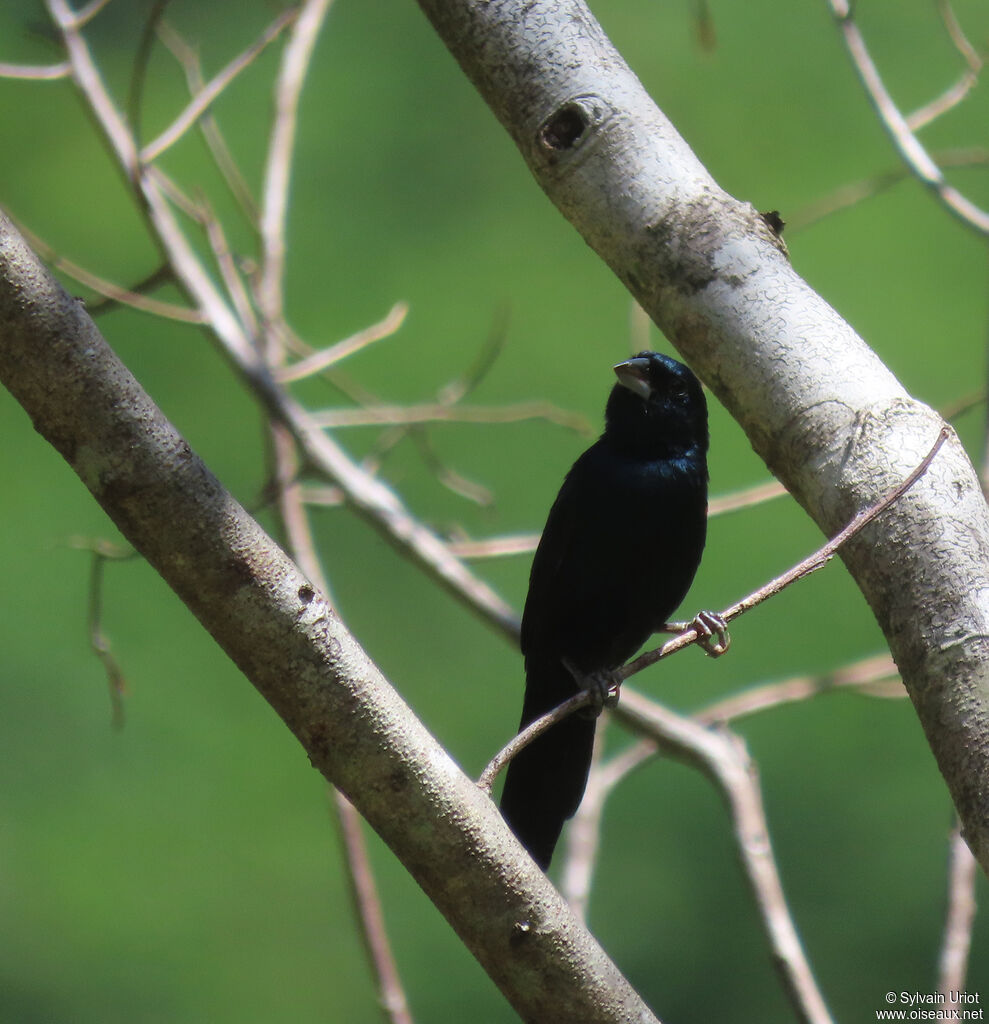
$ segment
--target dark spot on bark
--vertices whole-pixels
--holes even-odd
[[[569,103],[557,110],[539,129],[538,136],[541,143],[545,148],[555,151],[561,151],[573,148],[584,134],[588,124],[586,112],[578,104]]]
[[[315,595],[314,588],[309,583],[305,583],[298,589],[298,596],[303,605],[308,605],[313,599]]]
[[[785,226],[785,222],[779,212],[775,211],[764,212],[760,214],[761,218],[777,237],[781,237]]]

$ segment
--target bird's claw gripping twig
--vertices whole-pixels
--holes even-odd
[[[605,708],[612,708],[618,705],[620,694],[620,681],[612,671],[602,670],[589,673],[583,672],[568,660],[563,658],[564,665],[574,678],[579,690],[591,693],[591,703],[576,712],[586,718],[598,718]]]
[[[731,639],[726,621],[720,614],[702,609],[688,625],[698,634],[697,643],[710,657],[718,657],[727,652],[731,643]]]
[[[664,624],[663,631],[677,634],[692,630],[697,634],[696,642],[710,657],[718,657],[726,653],[732,643],[726,620],[718,613],[702,609],[692,620],[684,622],[673,622]]]

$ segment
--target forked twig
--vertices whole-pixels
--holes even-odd
[[[790,914],[773,853],[756,767],[740,737],[726,730],[714,731],[680,716],[638,694],[629,693],[624,696],[619,712],[622,720],[650,738],[666,755],[698,769],[716,785],[729,809],[736,847],[752,897],[756,904],[778,972],[792,1003],[804,1024],[830,1024],[831,1017],[814,978]]]
[[[276,18],[255,42],[226,66],[198,92],[174,121],[156,138],[141,149],[139,159],[142,164],[149,164],[180,139],[196,122],[239,73],[249,66],[268,45],[275,40],[282,31],[297,16],[296,8],[289,8]]]
[[[901,156],[914,175],[935,193],[948,210],[970,227],[982,234],[989,234],[989,212],[980,208],[947,182],[941,169],[928,153],[914,133],[907,119],[898,108],[885,86],[867,47],[863,36],[854,20],[850,0],[828,0],[840,28],[847,49],[869,97],[890,137]]]

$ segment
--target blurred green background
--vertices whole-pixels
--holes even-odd
[[[129,683],[125,729],[113,730],[103,670],[87,646],[88,559],[72,539],[116,537],[106,517],[5,391],[0,396],[3,529],[0,544],[0,1022],[376,1022],[381,1016],[351,915],[325,786],[285,728],[153,572],[136,559],[107,567],[104,624]],[[313,345],[326,345],[378,319],[400,298],[412,307],[402,331],[351,359],[347,373],[388,400],[427,400],[468,366],[501,316],[508,325],[504,352],[474,397],[487,405],[543,397],[599,423],[613,364],[632,347],[629,297],[534,186],[512,146],[410,0],[336,1],[321,38],[302,110],[289,231],[288,306],[292,325]],[[839,1021],[872,1021],[888,990],[932,991],[943,916],[950,801],[908,702],[837,693],[759,715],[739,726],[760,766],[774,843],[793,912],[824,993]],[[792,221],[840,187],[898,166],[852,72],[824,3],[711,3],[716,48],[700,46],[695,4],[600,0],[592,8],[653,95],[726,190]],[[590,923],[605,947],[666,1022],[791,1020],[733,853],[726,817],[709,785],[686,768],[659,761],[633,775],[609,804]],[[861,332],[914,395],[940,408],[984,386],[986,313],[985,246],[911,180],[787,237],[795,266]],[[421,718],[474,776],[516,726],[522,683],[519,655],[343,509],[326,509],[313,517],[332,591],[348,624]],[[65,256],[114,281],[134,283],[157,266],[135,210],[68,82],[0,81],[0,204]],[[832,669],[884,648],[871,614],[839,562],[739,622],[730,657],[715,663],[691,651],[637,679],[638,687],[686,711],[758,682]],[[428,430],[435,456],[494,495],[483,508],[448,492],[409,440],[388,455],[383,472],[417,513],[441,531],[460,528],[475,536],[538,530],[565,471],[587,439],[542,421],[507,425],[440,425]],[[225,484],[249,507],[258,507],[265,480],[264,436],[258,410],[200,330],[119,310],[98,320],[111,344]],[[399,966],[417,1020],[513,1021],[514,1014],[387,849],[369,836]],[[688,608],[723,607],[815,548],[820,535],[790,499],[716,519]],[[941,93],[963,70],[931,0],[859,4],[859,17],[893,93],[907,110]],[[252,41],[274,13],[267,2],[173,0],[166,19],[198,47],[209,75]],[[259,186],[278,47],[261,57],[214,106],[251,187]],[[115,96],[125,98],[149,2],[114,0],[87,31]],[[40,2],[7,0],[0,7],[0,62],[47,63],[60,60]],[[768,477],[740,430],[716,404],[712,411],[712,493],[722,494]],[[189,191],[204,190],[225,216],[234,248],[250,249],[196,134],[163,160]],[[143,114],[145,139],[163,129],[185,101],[182,73],[159,44],[151,57]],[[923,136],[933,149],[987,145],[989,102],[985,85]],[[529,557],[480,564],[479,571],[520,608]],[[989,920],[977,919],[969,990],[989,997]],[[954,5],[973,42],[989,42],[985,0]],[[983,406],[955,422],[975,459],[981,458]],[[986,165],[952,174],[977,202],[989,203]],[[358,428],[337,436],[356,454],[372,450],[378,432]],[[330,388],[304,389],[313,407],[339,400]]]

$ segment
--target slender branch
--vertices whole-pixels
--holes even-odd
[[[905,120],[908,128],[915,133],[961,103],[978,83],[978,75],[972,71],[965,71],[957,82],[926,104],[906,116]]]
[[[950,211],[967,225],[982,234],[989,234],[989,212],[981,209],[945,181],[943,173],[914,134],[907,120],[897,107],[882,81],[881,77],[870,55],[863,36],[853,18],[850,0],[828,0],[841,30],[844,41],[854,65],[881,120],[901,156],[916,177],[933,191]]]
[[[865,200],[880,194],[911,176],[910,168],[902,165],[860,181],[841,186],[828,195],[811,203],[787,216],[787,230],[788,236],[800,231],[833,214],[852,207]],[[989,149],[982,147],[965,147],[938,151],[933,155],[939,166],[947,167],[975,166],[989,164]]]
[[[75,14],[74,21],[75,27],[79,28],[83,27],[98,15],[110,2],[110,0],[90,0],[90,3],[85,5]]]
[[[767,937],[773,960],[785,989],[801,1020],[809,1024],[830,1024],[831,1018],[803,950],[789,911],[774,857],[756,767],[740,737],[726,730],[714,732],[634,693],[627,693],[618,711],[622,720],[653,740],[664,754],[698,769],[717,786],[730,812],[736,849]]]
[[[199,120],[199,127],[227,187],[249,224],[256,225],[258,220],[258,209],[252,193],[225,140],[215,117],[207,110]],[[191,95],[198,94],[205,86],[198,52],[176,31],[164,20],[157,24],[157,36],[173,55],[183,69]]]
[[[693,718],[701,724],[710,726],[724,724],[783,704],[792,703],[841,688],[855,688],[881,696],[905,697],[906,693],[898,679],[896,666],[888,653],[860,660],[830,673],[815,675],[796,676],[779,682],[753,687],[727,697],[693,714]],[[895,687],[880,690],[880,683],[896,680]]]
[[[60,255],[49,245],[32,231],[19,224],[19,229],[33,247],[49,264],[108,300],[114,305],[121,304],[149,314],[184,323],[200,324],[204,322],[198,311],[177,304],[151,298],[141,293],[142,287],[153,287],[171,276],[162,273],[160,269],[152,274],[143,282],[131,288],[126,288],[102,278],[76,263]],[[91,302],[86,305],[92,313],[96,309]]]
[[[21,79],[25,80],[46,81],[58,80],[67,77],[71,74],[71,65],[67,62],[50,65],[24,65],[0,62],[0,78]]]
[[[586,689],[580,691],[560,704],[555,708],[536,719],[521,731],[492,758],[477,780],[478,787],[484,792],[489,794],[497,777],[518,753],[554,725],[576,711],[591,704],[594,698],[592,690]]]
[[[535,550],[539,540],[540,534],[516,534],[476,540],[465,537],[448,540],[448,548],[458,557],[468,559],[479,559],[509,556],[530,553]]]
[[[125,700],[127,693],[127,683],[122,669],[111,648],[110,640],[104,632],[102,623],[105,564],[110,560],[126,560],[134,557],[136,553],[133,549],[106,541],[75,538],[71,543],[72,547],[90,552],[91,560],[88,594],[87,625],[91,649],[100,661],[106,675],[111,707],[111,726],[116,729],[122,728],[125,722]]]
[[[777,481],[772,480],[713,498],[709,501],[707,514],[709,518],[744,509],[755,507],[787,494],[785,487]]]
[[[279,367],[276,372],[277,380],[282,383],[298,381],[321,372],[372,343],[393,335],[403,324],[409,309],[407,302],[395,303],[383,319],[332,345],[311,354],[288,366]],[[280,295],[280,289],[271,292],[266,301],[266,309],[281,308],[274,305],[276,294]],[[259,291],[274,289],[274,285],[270,282]],[[269,275],[275,274],[273,270],[269,270]],[[273,255],[268,259],[277,259]]]
[[[938,8],[950,38],[958,51],[966,62],[971,71],[978,73],[985,63],[983,58],[967,39],[959,23],[949,0],[938,0]]]
[[[561,883],[561,890],[576,913],[584,915],[588,903],[600,836],[600,828],[604,806],[612,791],[633,771],[662,752],[657,742],[649,737],[640,739],[606,761],[592,763],[584,797],[568,830],[568,852]],[[777,683],[753,687],[691,714],[690,719],[705,727],[722,726],[731,721],[784,704],[808,699],[839,687],[853,687],[863,693],[876,697],[906,697],[905,691],[898,680],[895,666],[888,654],[862,660],[825,675],[814,677],[796,677]]]
[[[275,110],[265,169],[260,222],[262,257],[258,291],[259,304],[262,314],[269,324],[279,324],[283,317],[282,284],[285,254],[285,227],[299,99],[317,36],[332,0],[307,0],[302,5],[284,51],[274,96]]]
[[[335,409],[311,413],[313,422],[325,427],[334,428],[366,426],[405,425],[442,422],[481,423],[489,424],[518,422],[535,419],[541,419],[583,433],[588,430],[588,420],[582,415],[564,410],[547,401],[530,401],[501,406],[482,406],[450,405],[443,403],[429,403],[405,405],[377,405],[358,408]]]
[[[135,51],[125,109],[130,129],[136,141],[142,137],[142,123],[144,91],[147,80],[149,62],[155,39],[156,31],[171,0],[153,0],[148,10]]]
[[[141,150],[139,158],[142,165],[151,163],[176,142],[189,130],[237,75],[250,65],[296,16],[296,8],[290,8],[284,12],[269,25],[258,40],[232,61],[197,94],[169,127]]]
[[[560,881],[560,890],[575,915],[586,921],[601,834],[601,822],[607,791],[600,781],[607,775],[601,763],[610,716],[603,713],[595,733],[588,783],[579,807],[566,832],[566,846]]]
[[[338,827],[348,867],[347,875],[356,914],[361,924],[361,934],[378,983],[380,1005],[388,1020],[395,1024],[412,1024],[413,1019],[388,939],[381,902],[372,872],[359,813],[340,791],[333,787],[332,792]]]
[[[949,839],[946,915],[938,964],[938,991],[946,997],[945,1008],[956,1008],[960,1005],[951,997],[951,993],[964,992],[970,952],[973,926],[976,912],[975,885],[977,874],[977,863],[961,834],[960,826],[956,825],[952,830]]]
[[[200,197],[199,208],[201,212],[201,219],[227,294],[231,301],[240,324],[251,338],[257,337],[258,325],[247,289],[241,276],[232,253],[222,225],[213,212],[205,197]]]

